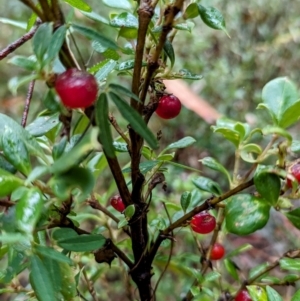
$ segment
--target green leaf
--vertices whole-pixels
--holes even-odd
[[[167,56],[170,60],[171,64],[171,69],[174,65],[175,61],[175,54],[172,43],[168,40],[167,39],[164,45],[164,50]]]
[[[127,144],[125,143],[114,141],[113,144],[114,150],[118,152],[127,153],[128,151]]]
[[[219,163],[218,161],[211,157],[206,157],[198,161],[200,162],[205,166],[213,170],[219,171],[220,172],[226,175],[226,176],[230,183],[230,175],[229,173],[224,166]]]
[[[37,15],[33,12],[32,12],[27,22],[26,27],[26,31],[29,31],[35,24],[37,19]]]
[[[93,175],[91,171],[87,169],[80,167],[75,166],[69,170],[65,173],[56,175],[51,178],[49,185],[57,197],[62,200],[65,200],[69,198],[71,193],[74,193],[74,189],[78,188],[81,190],[80,194],[76,193],[75,199],[79,202],[85,201],[93,189],[95,184],[95,180]]]
[[[27,24],[24,22],[22,22],[6,18],[0,18],[0,22],[4,24],[7,24],[12,25],[19,28],[24,29],[28,28],[27,27]]]
[[[105,80],[110,73],[114,70],[117,64],[118,63],[114,60],[108,59],[110,60],[105,60],[105,64],[102,65],[101,68],[99,68],[95,75],[96,78],[98,82]]]
[[[24,141],[19,139],[18,135],[17,135],[8,128],[7,131],[4,131],[0,144],[2,148],[3,153],[6,159],[19,171],[25,175],[29,174],[31,170],[31,166],[29,153],[25,143],[24,142]]]
[[[51,301],[56,300],[56,294],[52,284],[51,278],[50,276],[47,268],[39,257],[35,255],[34,254],[31,258],[30,282],[35,292],[37,299],[43,301]]]
[[[81,0],[65,0],[63,1],[69,4],[73,7],[86,12],[91,12],[92,10],[92,9],[85,1]]]
[[[44,116],[39,117],[36,119],[26,127],[26,130],[33,136],[37,137],[45,135],[47,133],[59,124],[59,115],[57,112],[56,114]]]
[[[195,24],[196,23],[189,21],[187,21],[183,23],[178,23],[174,25],[174,27],[175,29],[187,31],[191,33],[193,28],[194,28]]]
[[[280,296],[278,292],[271,287],[270,286],[266,286],[266,290],[268,299],[266,300],[271,301],[283,301],[282,297]]]
[[[34,248],[35,252],[37,252],[40,256],[44,256],[52,259],[59,262],[70,264],[70,265],[73,264],[73,261],[68,257],[62,253],[52,248],[40,245],[35,245]]]
[[[190,204],[191,200],[191,196],[192,196],[190,192],[186,191],[181,195],[180,203],[182,208],[185,213]]]
[[[293,225],[298,229],[300,229],[300,207],[286,213],[285,214],[286,216]]]
[[[99,147],[99,144],[97,139],[98,135],[98,129],[94,128],[84,136],[82,140],[78,143],[70,150],[66,152],[57,160],[54,163],[50,168],[50,173],[57,174],[65,173],[73,167],[78,165],[78,162],[84,157],[91,151]]]
[[[221,274],[219,272],[213,271],[208,273],[207,273],[204,278],[204,281],[202,282],[210,282],[215,281],[221,277]]]
[[[300,289],[298,290],[297,291],[293,296],[291,300],[292,301],[296,301],[300,300]]]
[[[51,40],[46,53],[46,58],[44,64],[48,63],[55,59],[55,58],[58,54],[62,46],[65,39],[66,34],[67,30],[67,26],[66,25],[62,25],[55,31],[51,38]],[[77,1],[79,0],[75,0]]]
[[[53,146],[52,155],[54,160],[57,160],[63,153],[67,144],[67,138],[65,135],[58,143]]]
[[[45,106],[50,112],[60,112],[60,104],[57,100],[56,98],[56,94],[54,91],[54,89],[48,89],[48,90],[42,100],[42,102]]]
[[[104,24],[109,24],[109,21],[105,18],[98,14],[92,11],[93,12],[89,12],[81,11],[81,13],[90,19],[95,21],[100,22]]]
[[[261,277],[262,277],[266,274],[261,275],[258,279],[257,276],[260,275],[268,266],[269,268],[269,263],[267,262],[261,264],[256,266],[249,271],[249,278],[252,279],[257,278],[257,281],[259,281]]]
[[[127,206],[124,212],[124,214],[127,220],[129,220],[134,215],[135,211],[135,205],[133,204],[128,206]]]
[[[7,171],[2,169],[0,169],[0,197],[3,197],[8,195],[14,191],[17,188],[23,185],[24,185],[23,180],[13,175]]]
[[[131,28],[121,27],[118,33],[119,38],[120,37],[122,37],[129,40],[136,39],[137,35],[137,31],[138,32],[136,28]]]
[[[255,163],[260,162],[259,159],[259,155],[263,154],[262,153],[262,149],[258,144],[250,143],[249,144],[243,145],[240,149],[240,154],[242,159],[246,162],[251,163]]]
[[[19,242],[20,243],[26,243],[28,241],[28,237],[24,236],[24,234],[18,233],[3,233],[1,234],[0,235],[0,242],[3,244],[15,244]]]
[[[127,0],[102,0],[102,1],[105,5],[113,8],[117,8],[127,10],[131,10],[132,8],[131,3]]]
[[[128,220],[124,217],[125,218],[121,218],[118,223],[117,228],[120,229],[127,225],[128,225]]]
[[[19,229],[26,233],[32,233],[36,224],[38,221],[42,212],[44,202],[40,191],[36,188],[32,188],[27,190],[25,194],[21,197],[20,201],[16,204],[16,217],[18,224]]]
[[[206,191],[215,195],[220,195],[222,192],[220,185],[216,182],[208,178],[204,177],[198,177],[197,179],[192,181],[195,186],[201,190],[202,190]]]
[[[262,134],[265,135],[275,134],[279,136],[281,136],[287,139],[290,144],[292,142],[292,138],[291,134],[282,128],[275,126],[265,126],[262,130]]]
[[[253,301],[268,301],[266,291],[260,286],[254,285],[250,285],[246,287]]]
[[[33,50],[36,56],[38,61],[41,63],[43,62],[45,53],[46,53],[51,41],[52,33],[53,28],[52,23],[44,23],[40,25],[33,38],[32,44],[33,46]]]
[[[113,140],[111,131],[111,127],[110,123],[108,119],[109,118],[108,113],[109,115],[108,108],[108,102],[107,97],[105,93],[101,93],[96,103],[96,121],[100,131],[99,132],[100,141],[107,156],[113,158],[115,157],[115,153],[113,144]]]
[[[264,227],[266,224],[269,218],[270,205],[266,201],[262,199],[249,194],[239,194],[232,197],[227,201],[226,208],[226,224],[227,230],[231,233],[239,235],[247,235],[252,233]]]
[[[16,66],[20,67],[29,71],[33,71],[37,69],[37,63],[35,59],[31,57],[29,58],[23,56],[17,55],[8,60],[8,64],[9,63]]]
[[[76,237],[78,236],[77,232],[73,229],[69,228],[56,228],[53,232],[52,234],[52,238],[55,240],[63,240],[68,239],[72,237]]]
[[[253,248],[253,246],[249,244],[244,244],[226,254],[226,258],[230,258],[236,256]]]
[[[197,3],[192,3],[190,4],[189,4],[184,13],[184,16],[183,14],[184,19],[191,19],[197,17],[199,14],[198,6]]]
[[[7,161],[3,156],[4,155],[0,154],[0,169],[3,169],[13,174],[17,171],[14,166]]]
[[[260,166],[257,170],[254,177],[254,183],[256,188],[258,192],[271,206],[275,206],[278,200],[280,194],[281,186],[281,182],[279,176],[273,173],[271,173],[265,170],[263,166]]]
[[[9,90],[13,93],[12,94],[16,95],[17,93],[18,88],[23,85],[27,84],[32,81],[38,78],[38,75],[36,74],[31,74],[31,75],[20,77],[14,77],[9,80],[8,85]]]
[[[158,148],[158,144],[156,139],[152,132],[149,130],[146,124],[143,119],[138,113],[137,111],[132,108],[129,104],[121,99],[117,94],[110,92],[108,93],[124,118],[129,122],[131,127],[140,135],[141,135],[149,145],[150,147],[154,149]]]
[[[103,247],[106,241],[105,237],[99,234],[95,235],[80,235],[65,239],[61,239],[57,241],[57,244],[62,248],[68,251],[81,252],[93,251]]]
[[[126,28],[130,28],[137,29],[138,27],[138,20],[135,16],[130,13],[126,12],[124,12],[120,14],[113,17],[110,21],[110,25],[113,27],[121,28],[125,27]]]
[[[229,36],[228,32],[227,32],[224,18],[220,11],[213,7],[205,7],[199,4],[198,5],[199,14],[203,22],[208,26],[214,29],[218,30],[222,30]]]
[[[299,95],[296,87],[293,82],[286,77],[280,77],[270,81],[265,85],[263,89],[262,94],[263,103],[259,104],[258,107],[259,109],[263,108],[268,110],[273,120],[274,124],[282,128],[286,128],[295,123],[299,118],[300,104]]]
[[[114,92],[119,92],[117,93],[123,94],[137,101],[137,102],[141,102],[140,101],[139,97],[130,91],[130,90],[123,86],[116,84],[112,83],[109,85],[109,89],[110,89]]]
[[[201,75],[195,74],[186,69],[180,69],[179,72],[171,73],[169,77],[170,78],[189,79],[192,80],[199,80],[203,78],[203,76]]]
[[[195,143],[196,141],[195,139],[189,136],[187,136],[175,142],[170,144],[164,149],[162,153],[170,149],[185,148]]]
[[[72,24],[72,28],[76,31],[88,38],[94,41],[98,41],[100,43],[105,47],[110,48],[115,50],[119,48],[118,47],[116,43],[102,35],[98,32],[91,28],[79,25]]]
[[[233,261],[227,258],[224,259],[224,264],[227,271],[235,280],[239,280],[238,268],[237,267]]]

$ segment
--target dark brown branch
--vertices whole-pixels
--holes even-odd
[[[149,59],[148,64],[146,76],[143,83],[143,88],[140,97],[141,101],[144,102],[147,94],[148,88],[154,73],[157,69],[159,65],[158,61],[166,41],[167,37],[167,36],[172,29],[173,23],[175,17],[182,9],[183,4],[184,0],[176,0],[176,2],[172,5],[166,8],[165,15],[165,20],[163,26],[162,32],[160,36],[159,41],[153,54]]]
[[[129,153],[131,150],[131,145],[130,141],[119,126],[114,116],[110,114],[109,115],[109,120],[112,125],[114,128],[119,134],[126,143],[128,147]]]
[[[126,207],[132,204],[131,196],[125,181],[122,171],[117,158],[116,157],[112,158],[110,157],[105,153],[107,161],[114,178],[120,194],[124,203]]]
[[[15,202],[13,202],[7,199],[0,199],[0,206],[7,207],[11,207],[15,205]]]
[[[196,214],[198,213],[209,209],[220,202],[241,191],[253,185],[254,183],[253,179],[239,185],[233,189],[228,191],[220,196],[209,199],[201,205],[196,207],[191,211],[186,214],[180,218],[164,230],[162,231],[161,232],[152,246],[150,250],[150,256],[153,260],[158,249],[162,241],[167,237],[170,232],[184,224]]]
[[[116,245],[111,242],[111,248],[118,256],[124,263],[126,263],[129,268],[132,268],[134,265],[132,261],[119,249]]]
[[[17,40],[9,45],[1,51],[0,52],[0,60],[4,59],[5,57],[14,51],[21,46],[26,42],[32,38],[37,30],[39,25],[41,24],[40,20],[39,19],[36,23],[36,24],[29,32],[25,34]]]
[[[45,17],[42,11],[39,10],[31,0],[20,0],[23,4],[30,8],[42,21],[46,21]]]
[[[45,21],[49,21],[48,22],[56,20],[55,19],[55,18],[49,5],[47,0],[39,0],[40,5],[43,11],[45,17]]]
[[[35,80],[32,80],[29,85],[27,94],[25,102],[25,105],[22,117],[22,119],[21,123],[22,127],[25,127],[27,122],[27,119],[29,111],[31,101],[35,84]]]

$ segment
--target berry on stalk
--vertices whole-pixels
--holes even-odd
[[[241,291],[240,291],[236,297],[235,296],[235,301],[252,301],[252,300],[247,290],[245,289]]]
[[[289,167],[288,172],[292,175],[293,175],[296,180],[297,180],[298,184],[300,183],[300,163],[298,162],[297,162],[293,164]],[[292,180],[289,178],[287,178],[287,186],[290,188],[292,188],[293,184],[292,186]]]
[[[114,196],[110,199],[110,203],[113,208],[120,212],[123,212],[125,209],[126,208],[120,195],[116,195]]]
[[[194,232],[202,234],[206,234],[211,232],[215,229],[216,225],[216,218],[207,212],[201,212],[193,216],[193,217],[190,224]]]
[[[164,119],[170,119],[174,118],[179,115],[179,114],[181,110],[181,103],[179,99],[175,96],[170,94],[171,95],[166,95],[162,96],[159,100],[157,109],[156,110],[156,114],[160,117]]]
[[[73,68],[67,70],[63,73],[59,74],[55,82],[55,89],[61,100],[63,104],[67,107],[72,109],[79,108],[86,108],[92,105],[95,101],[97,97],[98,91],[98,85],[96,80],[94,76],[84,71]]]
[[[218,243],[215,243],[212,248],[210,258],[212,260],[218,260],[222,258],[223,258],[224,254],[225,254],[225,250],[222,244]]]

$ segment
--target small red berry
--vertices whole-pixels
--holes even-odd
[[[291,175],[293,175],[298,182],[299,184],[300,182],[300,164],[299,162],[292,164],[288,171]],[[291,188],[292,188],[292,180],[289,178],[287,178],[287,186]]]
[[[213,246],[210,257],[211,260],[218,260],[222,258],[223,258],[224,254],[225,254],[225,250],[222,244],[218,243],[215,243]]]
[[[98,85],[96,80],[94,76],[84,71],[73,68],[69,69],[58,76],[55,82],[55,89],[57,93],[60,97],[62,102],[66,107],[74,109],[75,108],[85,108],[91,106],[95,101],[97,97],[98,91]]]
[[[110,203],[113,208],[120,212],[123,212],[125,209],[126,208],[124,203],[123,202],[122,197],[121,199],[120,195],[116,195],[114,196],[110,199]]]
[[[235,301],[252,301],[252,300],[247,290],[244,290],[240,291],[236,297],[235,296]]]
[[[164,119],[170,119],[174,118],[179,115],[179,114],[181,110],[181,103],[179,99],[176,96],[172,95],[165,95],[161,97],[158,103],[158,106],[156,110],[156,114],[160,117]]]
[[[205,234],[212,232],[215,228],[216,226],[216,222],[215,217],[211,215],[207,212],[201,212],[192,217],[191,223],[192,230],[198,233]]]

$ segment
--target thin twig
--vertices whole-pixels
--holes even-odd
[[[23,111],[21,125],[25,128],[26,126],[29,110],[32,97],[35,84],[35,80],[32,80],[29,85],[27,94],[25,102],[25,106]]]
[[[126,143],[128,147],[129,153],[131,149],[131,145],[130,141],[119,126],[115,118],[112,114],[109,114],[109,120],[111,124],[112,124],[115,129]]]
[[[54,14],[53,14],[51,9],[48,3],[48,0],[38,0],[43,11],[45,17],[45,21],[55,21],[55,19]]]
[[[13,202],[7,199],[0,199],[0,206],[7,207],[11,207],[15,205],[15,202]]]
[[[95,289],[94,289],[92,281],[89,280],[86,272],[81,263],[79,263],[79,265],[82,270],[83,275],[86,283],[87,285],[88,290],[94,301],[98,301],[98,299],[96,295]]]
[[[71,31],[69,29],[69,34],[74,45],[78,55],[81,62],[82,67],[85,71],[86,67],[84,60],[80,51],[77,44],[75,39]],[[79,69],[81,69],[80,67]]]
[[[5,57],[14,51],[21,46],[26,42],[32,38],[37,30],[39,25],[41,24],[41,21],[39,19],[36,23],[36,24],[29,32],[25,34],[21,37],[12,43],[2,50],[0,52],[0,60],[4,59]]]

